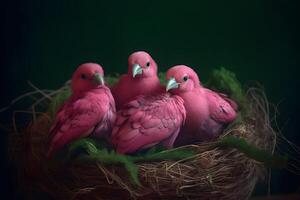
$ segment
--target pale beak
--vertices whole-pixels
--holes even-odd
[[[133,67],[132,71],[133,77],[134,79],[136,75],[141,74],[142,74],[143,70],[141,66],[138,64],[134,64]]]
[[[92,80],[94,84],[100,85],[104,85],[104,79],[102,75],[98,73],[95,73]]]
[[[175,78],[173,77],[171,77],[168,81],[166,87],[166,91],[168,91],[175,88],[179,88],[179,86],[180,84],[176,82]]]

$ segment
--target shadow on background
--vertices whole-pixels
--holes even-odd
[[[0,107],[7,105],[11,99],[29,90],[26,80],[30,80],[40,88],[54,89],[59,87],[69,78],[76,67],[81,63],[88,61],[99,62],[104,68],[107,75],[115,72],[124,73],[127,69],[127,56],[135,50],[147,50],[158,63],[161,72],[176,64],[185,64],[194,68],[198,73],[201,80],[205,82],[210,72],[216,67],[223,66],[235,72],[237,76],[244,84],[251,80],[257,80],[263,85],[271,102],[278,104],[278,108],[281,114],[278,119],[278,123],[286,137],[299,145],[299,133],[297,125],[297,118],[299,111],[299,90],[297,86],[299,82],[298,68],[300,62],[299,55],[299,3],[292,1],[263,1],[259,0],[245,1],[196,1],[192,3],[188,1],[78,1],[40,1],[30,0],[26,1],[9,1],[3,4],[1,14],[3,18],[1,44],[4,49],[1,70],[2,93]],[[285,171],[276,172],[272,179],[271,192],[276,193],[285,193],[296,192],[299,187],[299,178]],[[2,173],[13,175],[14,171],[10,166],[3,164],[1,169]],[[8,178],[5,185],[4,190],[13,192],[13,181]],[[8,123],[11,117],[9,113],[1,113],[1,123]],[[6,152],[6,136],[1,134],[2,150]],[[261,187],[256,193],[261,194],[266,192],[265,187]]]

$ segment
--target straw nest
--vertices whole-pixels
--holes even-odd
[[[59,165],[47,160],[45,156],[48,130],[51,125],[52,119],[48,113],[32,112],[32,121],[23,133],[15,133],[12,139],[12,151],[13,159],[20,170],[18,174],[20,186],[29,196],[37,191],[48,194],[55,199],[231,199],[247,199],[251,194],[257,182],[266,177],[267,171],[263,164],[247,157],[238,150],[218,147],[215,142],[211,142],[178,147],[184,149],[192,149],[197,151],[197,155],[178,161],[162,161],[142,163],[137,163],[141,187],[133,185],[130,181],[123,167],[119,166],[109,166],[98,163],[73,163],[69,165]],[[227,135],[234,135],[243,138],[248,142],[260,148],[272,153],[276,143],[276,134],[270,125],[268,104],[263,92],[258,89],[252,88],[247,91],[247,99],[253,115],[239,123],[228,128],[220,137]]]

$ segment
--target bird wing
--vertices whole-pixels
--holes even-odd
[[[162,95],[150,96],[141,96],[130,102],[121,110],[118,113],[112,135],[112,143],[116,146],[118,153],[131,153],[143,148],[147,148],[163,141],[165,146],[170,147],[172,146],[176,138],[181,127],[185,120],[186,112],[184,107],[182,98],[178,96],[171,96],[167,94]]]
[[[236,102],[228,97],[229,96],[223,93],[218,93],[220,97],[221,97],[230,104],[232,108],[236,111],[238,111],[238,106]]]
[[[224,95],[221,95],[213,91],[206,89],[206,95],[208,102],[209,107],[210,115],[211,118],[218,122],[225,123],[229,123],[233,121],[236,117],[236,113],[235,109],[227,99],[229,99],[228,97],[224,98]],[[234,101],[231,100],[232,104],[233,102],[235,106],[236,105]],[[237,110],[237,105],[236,108]]]
[[[116,117],[116,112],[115,101],[109,89],[106,93],[107,96],[109,101],[108,106],[107,112],[106,113],[103,117],[100,123],[98,123],[96,127],[94,133],[93,131],[93,136],[100,138],[104,138],[107,139],[110,137],[111,133]]]
[[[104,115],[105,111],[105,98],[97,98],[91,95],[88,97],[76,99],[72,98],[64,104],[58,112],[55,120],[49,132],[49,135],[51,139],[50,146],[48,152],[48,156],[66,144],[76,139],[89,135],[93,130],[96,125],[100,122]]]

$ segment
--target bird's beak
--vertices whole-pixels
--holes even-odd
[[[180,84],[176,82],[175,78],[173,77],[171,77],[168,81],[166,87],[166,91],[168,91],[175,88],[178,88]]]
[[[95,73],[92,80],[94,84],[100,85],[104,85],[104,79],[102,75],[98,73]]]
[[[142,74],[143,70],[141,66],[138,64],[134,64],[133,67],[132,71],[133,77],[134,79],[137,74]]]

